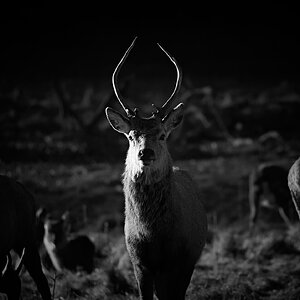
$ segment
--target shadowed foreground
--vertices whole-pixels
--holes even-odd
[[[195,269],[187,294],[187,299],[253,299],[297,299],[300,295],[300,270],[299,265],[300,255],[299,226],[297,222],[290,230],[274,212],[263,211],[255,232],[250,236],[248,232],[248,223],[247,174],[257,159],[246,157],[236,158],[181,161],[176,164],[188,168],[199,184],[208,212],[210,234],[202,256]],[[125,247],[123,237],[123,196],[119,177],[122,170],[122,164],[97,164],[65,166],[61,164],[44,164],[5,165],[4,172],[21,179],[33,190],[40,204],[59,214],[68,208],[73,216],[72,231],[87,233],[96,244],[95,270],[91,274],[87,274],[82,271],[75,272],[67,271],[62,275],[57,275],[52,271],[47,272],[48,280],[56,299],[104,299],[137,299],[137,290],[132,268]],[[21,276],[23,299],[35,299],[37,294],[35,287],[26,270]],[[81,206],[87,204],[87,223],[83,221]],[[242,163],[243,169],[239,168]]]

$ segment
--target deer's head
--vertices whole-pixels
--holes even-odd
[[[70,231],[70,229],[69,212],[67,211],[59,218],[53,218],[52,216],[48,215],[44,222],[44,240],[48,240],[47,241],[53,248],[60,244],[62,244],[65,242]]]
[[[150,172],[161,170],[166,164],[170,160],[169,153],[167,149],[166,141],[171,131],[179,125],[183,118],[183,103],[181,103],[174,108],[170,109],[172,103],[180,88],[182,74],[180,69],[177,64],[176,60],[172,57],[158,44],[163,51],[169,58],[176,67],[177,74],[177,78],[174,90],[168,100],[159,108],[152,104],[154,111],[150,117],[141,117],[137,108],[133,110],[123,104],[122,98],[117,87],[117,77],[120,69],[135,43],[135,39],[125,53],[115,70],[112,77],[112,82],[115,94],[126,114],[126,116],[110,108],[106,108],[106,115],[109,122],[113,129],[120,133],[123,133],[127,138],[129,142],[129,148],[125,165],[130,166],[134,173]]]

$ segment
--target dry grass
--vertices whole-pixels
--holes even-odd
[[[300,252],[299,228],[298,224],[288,230],[280,220],[275,218],[274,224],[265,222],[263,213],[255,231],[250,236],[248,229],[247,174],[256,161],[255,157],[237,158],[183,161],[177,162],[179,166],[189,169],[199,184],[208,212],[210,234],[201,258],[196,267],[187,294],[187,299],[300,299]],[[90,165],[34,164],[14,165],[3,165],[2,172],[26,182],[36,196],[38,204],[47,208],[58,215],[68,208],[73,216],[73,231],[88,234],[96,245],[95,270],[90,274],[67,271],[58,276],[51,269],[47,275],[55,299],[137,299],[136,285],[131,264],[125,247],[122,227],[123,221],[123,198],[120,180],[122,165],[95,164]],[[22,299],[35,299],[39,297],[34,284],[26,271],[22,275]],[[81,209],[83,204],[87,206],[87,223],[84,222]],[[108,221],[112,226],[104,226]]]

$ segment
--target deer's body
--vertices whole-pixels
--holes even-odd
[[[160,300],[173,299],[184,299],[196,263],[200,256],[205,243],[207,230],[207,221],[203,204],[200,199],[196,185],[187,172],[174,168],[166,143],[167,138],[173,129],[181,123],[183,116],[183,103],[177,106],[169,112],[166,112],[178,88],[181,78],[181,74],[174,59],[167,54],[176,67],[178,76],[174,92],[164,106],[148,118],[141,118],[136,110],[132,111],[125,108],[127,118],[110,108],[106,109],[107,118],[113,128],[127,137],[129,141],[129,149],[127,154],[125,170],[123,176],[123,182],[125,198],[125,236],[127,248],[133,265],[139,291],[140,299],[149,300],[153,299],[153,292]],[[131,48],[133,43],[123,57],[114,74],[113,81],[116,94],[121,104],[114,78]]]
[[[155,182],[148,185],[133,182],[124,176],[124,186],[126,201],[125,226],[125,233],[127,248],[134,266],[141,289],[146,289],[144,299],[152,299],[153,289],[153,282],[159,299],[183,299],[194,269],[195,264],[199,258],[205,243],[206,229],[206,218],[204,208],[191,178],[183,171],[170,169],[169,174],[159,182]],[[150,278],[143,285],[144,277]]]
[[[286,167],[275,163],[262,163],[251,172],[249,176],[249,195],[250,217],[250,228],[253,228],[257,220],[260,207],[265,207],[270,209],[277,210],[284,222],[289,226],[291,225],[294,215],[294,210],[291,202],[287,179],[288,171]]]
[[[291,167],[289,171],[288,178],[288,184],[291,195],[293,201],[300,220],[300,158],[298,158],[293,164]]]
[[[36,231],[35,202],[33,197],[27,189],[21,184],[6,176],[0,176],[0,215],[1,213],[0,222],[0,260],[9,255],[10,250],[14,250],[20,257],[24,248],[26,249],[23,259],[24,265],[35,282],[40,293],[43,299],[51,299],[51,295],[46,277],[42,271],[39,253],[38,252],[36,236]]]

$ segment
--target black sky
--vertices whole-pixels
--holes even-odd
[[[250,5],[219,7],[217,2],[210,7],[204,7],[200,1],[196,7],[184,6],[182,3],[174,9],[164,9],[145,2],[134,10],[134,6],[116,10],[113,6],[119,6],[114,2],[111,8],[82,6],[63,7],[59,6],[45,6],[37,8],[2,8],[0,24],[1,44],[1,68],[0,73],[2,78],[20,78],[32,79],[55,76],[104,76],[111,71],[134,37],[138,36],[134,57],[129,61],[137,66],[150,61],[154,66],[161,63],[162,57],[155,43],[160,42],[183,66],[187,71],[203,77],[207,76],[268,77],[287,79],[299,78],[299,44],[300,40],[299,27],[299,10],[294,6],[276,4],[261,6]]]

